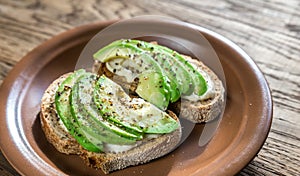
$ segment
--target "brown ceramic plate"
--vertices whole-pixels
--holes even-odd
[[[233,43],[221,36],[204,28],[193,26],[205,35],[217,52],[225,72],[227,87],[227,103],[223,118],[215,135],[208,145],[204,147],[198,147],[198,139],[203,125],[197,125],[194,129],[191,136],[178,148],[168,155],[143,165],[128,168],[124,170],[113,172],[110,176],[119,175],[194,175],[231,175],[235,174],[245,167],[258,152],[262,146],[270,129],[272,117],[272,102],[270,92],[266,81],[259,69],[246,53]],[[46,88],[55,78],[64,73],[72,70],[81,51],[90,38],[112,22],[104,22],[84,26],[68,31],[51,39],[35,49],[22,59],[9,74],[1,86],[0,99],[1,148],[3,153],[18,172],[24,175],[102,175],[102,172],[85,166],[81,159],[76,156],[67,156],[56,151],[46,140],[40,126],[38,115],[41,96]]]

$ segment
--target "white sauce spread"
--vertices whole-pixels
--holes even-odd
[[[142,144],[144,142],[142,141],[138,141],[134,144],[130,145],[124,145],[110,144],[104,143],[104,149],[103,149],[105,153],[117,153],[127,151]],[[158,138],[161,135],[159,134],[147,134],[146,133],[144,141],[145,140],[146,141],[152,139]]]

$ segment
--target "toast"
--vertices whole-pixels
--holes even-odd
[[[80,156],[85,162],[89,166],[101,169],[105,174],[107,174],[113,171],[125,168],[131,166],[145,163],[165,155],[173,150],[180,141],[181,137],[181,127],[170,133],[158,135],[159,136],[154,137],[150,135],[145,137],[145,138],[137,143],[135,147],[126,151],[119,152],[109,151],[105,153],[101,153],[91,152],[83,148],[68,132],[66,128],[60,119],[56,111],[54,101],[55,93],[59,86],[66,77],[71,73],[68,73],[61,76],[51,83],[45,92],[42,98],[41,107],[40,117],[41,125],[47,139],[59,152],[67,154],[75,154]],[[170,112],[169,113],[170,116],[178,121],[177,117],[174,113]]]

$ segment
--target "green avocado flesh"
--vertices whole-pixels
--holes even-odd
[[[190,63],[184,59],[184,56],[166,47],[138,40],[127,40],[124,39],[115,41],[103,48],[94,54],[94,59],[106,64],[106,67],[115,74],[126,77],[128,82],[133,82],[134,78],[142,78],[145,71],[149,75],[152,73],[157,75],[158,73],[165,77],[162,81],[163,87],[159,86],[166,91],[160,97],[155,99],[150,99],[148,94],[152,91],[157,92],[157,82],[162,83],[154,78],[150,81],[140,81],[136,88],[140,91],[139,87],[148,88],[147,94],[143,92],[136,92],[140,97],[148,101],[164,111],[170,102],[175,102],[183,95],[190,95],[193,93],[199,96],[203,95],[207,90],[207,83],[198,70]],[[152,77],[160,78],[160,76],[154,76]],[[142,85],[144,82],[148,86]]]
[[[169,100],[167,99],[170,98],[166,96],[166,94],[164,86],[165,86],[162,78],[162,75],[158,73],[150,71],[146,71],[148,72],[143,72],[143,73],[139,75],[138,80],[139,80],[137,89],[135,90],[138,95],[149,102],[155,102],[155,105],[158,107],[163,107],[160,109],[164,109],[167,108]]]
[[[139,98],[131,99],[119,85],[103,75],[100,77],[92,73],[87,72],[81,69],[76,71],[68,76],[61,84],[58,89],[55,96],[55,103],[58,114],[62,120],[68,131],[78,142],[84,149],[94,152],[102,152],[105,144],[132,145],[138,141],[143,139],[145,134],[150,133],[160,134],[169,133],[173,131],[179,127],[179,122],[175,120],[167,114],[159,109],[155,106]]]

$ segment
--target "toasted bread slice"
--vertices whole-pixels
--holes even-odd
[[[111,151],[104,153],[96,153],[88,151],[82,148],[72,136],[68,132],[64,125],[57,114],[55,109],[55,105],[54,101],[55,93],[61,83],[69,74],[65,74],[54,81],[47,89],[44,94],[42,98],[40,117],[42,128],[48,141],[56,148],[59,152],[67,154],[76,154],[80,156],[84,160],[86,164],[92,167],[99,168],[106,174],[113,171],[125,168],[129,166],[141,164],[145,163],[165,155],[173,150],[180,141],[181,137],[181,128],[179,125],[179,128],[171,133],[159,135],[152,135],[146,136],[143,140],[138,142],[134,147],[126,151],[119,152]],[[177,117],[174,113],[170,112],[169,113],[172,117],[178,121],[179,121]]]

